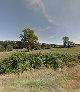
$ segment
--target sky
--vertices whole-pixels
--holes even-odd
[[[40,39],[37,41],[42,42],[49,43],[62,44],[62,37],[67,36],[69,37],[70,41],[72,41],[76,43],[80,43],[80,0],[0,0],[0,40],[20,40],[19,35],[21,34],[23,29],[27,27],[27,28],[31,28],[38,37]]]

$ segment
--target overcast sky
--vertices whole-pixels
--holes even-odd
[[[0,0],[0,40],[19,40],[19,35],[25,27],[28,27],[34,30],[35,34],[39,37],[39,42],[43,42],[52,43],[62,44],[62,37],[66,35],[67,36],[69,36],[70,40],[75,42],[76,43],[80,43],[80,0]]]

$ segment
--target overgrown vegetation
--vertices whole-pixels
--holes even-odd
[[[32,69],[39,69],[44,67],[49,68],[57,69],[59,68],[63,68],[65,66],[69,67],[74,66],[78,64],[80,64],[80,54],[73,55],[69,54],[65,53],[67,54],[53,53],[49,53],[41,54],[43,53],[32,54],[18,53],[14,53],[14,54],[9,57],[10,58],[5,58],[5,59],[0,61],[0,74],[7,73],[16,73],[26,71]]]
[[[17,74],[11,74],[1,75],[0,78],[0,91],[3,92],[80,92],[80,67],[79,65],[74,67],[68,68],[66,67],[59,71],[55,71],[52,69],[48,69],[44,68],[46,69],[35,70],[31,70],[23,73],[18,76]]]

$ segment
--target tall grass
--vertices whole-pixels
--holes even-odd
[[[2,87],[0,84],[0,91],[3,92],[80,92],[80,66],[75,66],[77,67],[65,68],[60,71],[54,71],[53,69],[49,69],[33,70],[25,72],[18,77],[17,76],[16,74],[4,75],[0,76],[0,82],[2,83]]]

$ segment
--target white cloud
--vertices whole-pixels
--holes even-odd
[[[44,3],[44,0],[26,0],[27,2],[27,6],[32,9],[36,11],[41,10],[41,11],[46,18],[49,23],[54,24],[53,21],[52,17],[51,19],[50,16],[47,11]]]
[[[32,27],[32,28],[35,32],[37,30],[39,32],[47,31],[51,29],[52,27],[53,26],[48,26],[44,28],[42,28]]]

